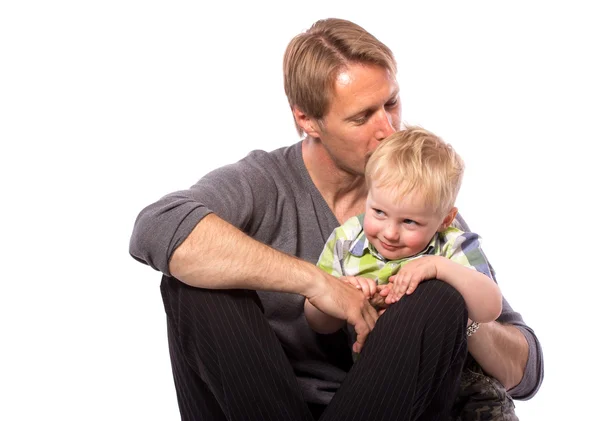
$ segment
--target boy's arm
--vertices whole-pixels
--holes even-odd
[[[479,238],[475,233],[464,233],[454,228],[449,228],[437,237],[433,254],[424,255],[410,261],[403,266],[398,273],[389,279],[393,285],[390,290],[381,291],[381,295],[386,297],[386,303],[390,304],[397,301],[405,294],[411,294],[416,288],[420,282],[431,279],[436,279],[446,282],[455,288],[464,298],[469,317],[473,321],[482,323],[494,321],[502,312],[502,296],[499,288],[492,277],[491,269],[480,247]]]
[[[496,320],[500,314],[502,309],[502,296],[499,288],[495,282],[489,277],[469,267],[464,266],[449,259],[441,256],[426,256],[435,259],[437,274],[436,278],[452,285],[463,297],[468,311],[469,317],[472,321],[484,323]]]
[[[310,327],[315,331],[322,334],[328,334],[333,333],[342,328],[346,322],[342,320],[329,315],[321,311],[311,304],[308,299],[305,299],[304,310],[306,319]]]
[[[492,270],[481,247],[480,237],[476,234],[471,232],[464,232],[450,228],[441,234],[445,241],[441,254],[449,259],[444,259],[437,278],[450,283],[460,292],[464,299],[469,313],[469,318],[474,321],[484,323],[496,320],[502,310],[502,294],[493,277]]]
[[[498,287],[492,279],[475,270],[453,261],[446,257],[437,255],[425,255],[408,262],[401,268],[397,275],[392,276],[389,280],[392,286],[381,291],[381,295],[386,297],[386,303],[391,304],[396,302],[405,294],[410,295],[421,282],[432,279],[438,279],[451,285],[461,294],[465,302],[469,317],[473,321],[483,323],[493,321],[500,315],[502,307],[502,296]]]

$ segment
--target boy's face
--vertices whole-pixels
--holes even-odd
[[[364,230],[368,240],[385,259],[396,260],[417,254],[424,250],[431,240],[436,232],[445,229],[452,221],[455,215],[455,207],[447,214],[442,214],[426,207],[420,193],[415,191],[404,197],[399,201],[395,201],[391,189],[377,187],[372,185],[368,195],[364,220]]]

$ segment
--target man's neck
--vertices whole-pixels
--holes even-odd
[[[351,217],[364,212],[367,191],[363,174],[353,174],[340,168],[331,158],[327,151],[318,139],[306,138],[302,143],[302,152],[304,163],[313,182],[340,223],[344,222]]]

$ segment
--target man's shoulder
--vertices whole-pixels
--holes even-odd
[[[288,165],[294,164],[298,162],[299,158],[301,158],[301,141],[293,144],[268,151],[261,149],[256,149],[249,152],[241,161],[252,162],[257,162],[265,164],[269,164],[284,163]]]
[[[303,163],[301,153],[301,149],[299,144],[294,144],[289,146],[279,148],[271,151],[267,151],[263,149],[256,149],[251,151],[242,158],[237,161],[216,169],[213,173],[218,176],[232,177],[240,179],[241,183],[272,188],[276,185],[291,185],[299,183],[303,180]]]

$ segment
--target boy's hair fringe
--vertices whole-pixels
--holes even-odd
[[[435,211],[440,213],[449,212],[454,205],[460,188],[464,171],[464,162],[452,147],[439,137],[419,126],[409,126],[404,129],[389,136],[381,143],[368,159],[365,171],[367,187],[375,186],[389,189],[399,202],[405,196],[416,191],[422,194],[425,201],[425,205],[433,207]]]

